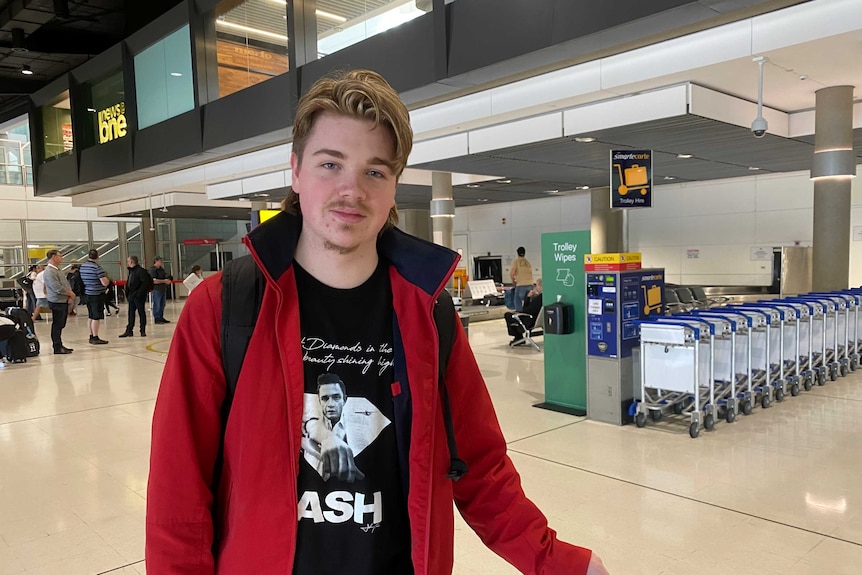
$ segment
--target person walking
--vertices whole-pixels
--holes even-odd
[[[517,247],[517,257],[512,263],[510,269],[510,276],[512,281],[515,285],[513,294],[514,300],[515,310],[519,312],[523,311],[524,299],[533,286],[532,265],[525,257],[525,247]]]
[[[195,265],[191,268],[191,272],[183,281],[183,283],[188,290],[190,294],[193,290],[198,285],[203,282],[202,269],[200,265]]]
[[[88,252],[88,261],[82,264],[79,271],[84,288],[84,295],[88,312],[88,324],[90,333],[89,344],[102,345],[109,343],[99,337],[100,321],[104,319],[105,297],[105,290],[110,282],[105,271],[98,262],[99,254],[97,250],[93,249]]]
[[[62,332],[66,325],[69,309],[69,304],[76,296],[63,273],[59,270],[59,266],[62,262],[63,258],[58,250],[50,250],[46,255],[49,263],[43,273],[46,297],[52,316],[51,335],[54,354],[67,354],[72,353],[73,349],[64,346],[62,340]]]
[[[73,264],[66,275],[66,278],[70,285],[72,290],[75,294],[75,298],[70,301],[68,314],[71,316],[77,316],[77,304],[81,303],[84,295],[84,285],[80,275],[80,266],[76,264]]]
[[[153,265],[148,272],[153,279],[154,286],[152,292],[152,309],[155,324],[166,324],[170,322],[164,318],[164,311],[166,303],[166,295],[168,287],[172,282],[171,278],[163,267],[163,261],[162,257],[158,256],[153,260]]]
[[[132,337],[135,325],[135,314],[137,313],[140,320],[140,337],[146,337],[146,302],[148,294],[153,285],[153,280],[150,274],[139,265],[139,260],[136,255],[127,257],[128,277],[125,288],[128,305],[128,321],[125,331],[118,336],[121,338]]]
[[[35,305],[33,313],[33,321],[44,321],[40,314],[50,311],[50,309],[45,290],[44,275],[45,266],[40,264],[36,266],[33,282],[33,290],[35,298]]]

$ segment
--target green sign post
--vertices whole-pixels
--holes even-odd
[[[590,252],[590,231],[575,231],[542,234],[543,305],[547,306],[558,301],[574,306],[574,333],[564,335],[544,334],[544,344],[545,402],[535,406],[576,415],[585,415],[587,402],[586,385],[587,381],[586,358],[586,328],[584,256]]]

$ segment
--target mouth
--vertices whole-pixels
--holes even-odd
[[[358,223],[362,221],[367,217],[363,210],[359,208],[337,205],[330,208],[330,213],[337,219],[346,223]]]

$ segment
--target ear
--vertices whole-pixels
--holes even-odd
[[[300,193],[297,187],[297,183],[299,183],[300,177],[300,162],[298,157],[296,153],[292,151],[290,158],[290,162],[292,174],[292,181],[291,186],[292,190],[298,194]]]

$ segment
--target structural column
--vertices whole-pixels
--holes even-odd
[[[813,238],[813,271],[812,286],[815,291],[828,291],[846,289],[849,284],[849,264],[851,232],[851,178],[855,176],[855,157],[853,151],[853,86],[838,86],[821,89],[816,92],[815,149],[810,178],[814,181]]]
[[[610,188],[599,188],[591,190],[591,253],[617,253],[627,251],[624,245],[623,221],[624,209],[611,209]]]
[[[453,229],[455,210],[452,187],[452,173],[440,172],[432,172],[432,199],[430,205],[430,215],[432,222],[432,235],[434,243],[453,249],[454,244]]]
[[[155,223],[148,213],[142,217],[141,230],[142,244],[143,254],[141,254],[143,259],[139,262],[142,267],[147,268],[151,265],[156,255],[156,244]]]

